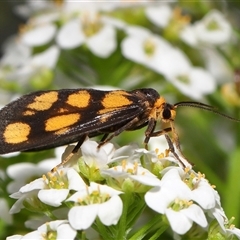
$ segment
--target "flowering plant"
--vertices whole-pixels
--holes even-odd
[[[233,225],[233,214],[235,218],[234,224],[240,227],[239,200],[240,195],[238,173],[240,166],[238,146],[240,142],[237,123],[227,123],[223,119],[186,109],[178,114],[176,121],[184,154],[195,166],[188,164],[184,169],[168,149],[165,142],[161,137],[149,140],[149,150],[141,148],[142,140],[143,132],[124,133],[115,140],[121,147],[116,147],[110,142],[97,149],[97,142],[89,140],[85,141],[78,152],[74,154],[68,164],[48,172],[69,155],[74,146],[63,147],[53,150],[35,153],[17,153],[1,156],[1,180],[0,211],[1,226],[0,237],[10,239],[161,239],[240,239],[239,229]],[[132,89],[147,87],[153,88],[174,102],[190,99],[197,101],[203,101],[213,105],[223,112],[231,112],[238,119],[240,102],[239,79],[240,60],[239,53],[239,31],[234,20],[234,5],[229,4],[225,12],[219,2],[198,2],[188,3],[184,1],[164,2],[108,2],[34,1],[29,0],[14,7],[14,11],[26,20],[26,24],[20,28],[19,33],[6,41],[3,47],[3,55],[0,61],[0,83],[1,105],[6,104],[15,97],[30,91],[51,89],[91,87],[113,89],[119,88]]]
[[[184,235],[190,239],[193,237],[214,239],[217,235],[224,238],[240,236],[240,230],[231,225],[232,220],[228,220],[221,206],[219,195],[209,183],[203,175],[192,170],[190,165],[184,170],[178,166],[178,161],[170,154],[165,155],[161,152],[150,151],[132,146],[127,146],[117,149],[110,142],[98,150],[96,141],[86,140],[81,147],[81,151],[73,156],[68,167],[59,168],[39,178],[20,188],[18,192],[13,193],[11,197],[17,199],[10,210],[11,214],[19,212],[23,208],[36,212],[44,213],[47,218],[39,219],[43,224],[34,231],[23,235],[14,235],[6,239],[26,239],[30,238],[39,239],[76,239],[91,239],[95,238],[112,239],[142,239],[163,237],[173,233],[174,239]],[[119,157],[119,153],[124,154]]]

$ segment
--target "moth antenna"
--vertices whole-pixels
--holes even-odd
[[[216,110],[214,107],[203,103],[197,102],[185,101],[187,102],[181,102],[174,104],[174,107],[192,107],[201,109],[212,112],[214,113],[222,116],[233,121],[240,122],[240,120],[227,115]]]

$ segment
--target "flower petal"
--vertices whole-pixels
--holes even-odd
[[[100,209],[99,207],[98,215],[102,223],[107,226],[114,225],[116,225],[122,213],[123,204],[120,197],[118,196],[113,196],[106,202],[101,204]]]
[[[115,30],[113,27],[105,25],[98,33],[87,39],[87,44],[90,49],[93,53],[99,57],[105,58],[109,57],[109,55],[113,53],[113,52],[116,48],[117,44],[116,43],[116,37]]]
[[[81,230],[86,229],[90,227],[94,221],[97,215],[98,210],[99,206],[98,204],[92,204],[94,205],[82,206],[78,206],[71,208],[68,214],[68,218],[71,225],[74,229]]]
[[[182,213],[190,219],[195,222],[202,227],[206,227],[208,223],[205,216],[203,211],[200,207],[195,204],[193,204],[188,207],[188,208],[181,210]]]
[[[36,46],[40,46],[45,44],[49,42],[52,39],[56,32],[56,26],[53,24],[48,24],[40,26],[39,26],[29,31],[24,33],[22,36],[22,41],[27,45],[32,47]]]
[[[166,211],[166,215],[168,219],[170,225],[173,231],[177,233],[178,234],[184,234],[191,228],[192,224],[192,220],[191,220],[180,211],[178,211],[178,212],[171,209],[167,209]]]
[[[56,40],[59,46],[64,49],[70,49],[75,48],[79,46],[83,43],[85,38],[83,33],[81,30],[81,24],[79,19],[75,19],[71,21],[70,21],[66,24],[60,29],[58,34],[56,38]]]
[[[40,190],[38,194],[38,197],[42,202],[51,206],[53,206],[57,207],[61,205],[63,200],[64,201],[67,197],[69,192],[69,189],[42,189],[44,190]]]

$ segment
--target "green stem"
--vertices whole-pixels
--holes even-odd
[[[167,223],[163,221],[160,217],[160,215],[156,215],[152,220],[145,225],[137,232],[132,236],[128,239],[131,240],[140,240],[142,239],[157,225],[158,230],[154,232],[154,234],[149,239],[153,240],[158,239],[159,236],[169,227]]]
[[[116,236],[116,239],[125,239],[127,223],[127,217],[129,205],[131,201],[132,195],[131,193],[125,192],[126,193],[122,195],[123,203],[123,208],[122,215],[119,222],[119,228],[118,228],[119,230]]]

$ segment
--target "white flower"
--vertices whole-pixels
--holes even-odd
[[[146,188],[144,185],[151,186],[155,186],[159,184],[159,179],[153,174],[148,170],[140,166],[141,165],[137,163],[133,164],[129,162],[123,161],[121,166],[116,166],[112,168],[104,170],[101,171],[101,174],[106,177],[109,177],[109,180],[113,178],[116,179],[116,184],[118,184],[117,188],[123,189],[127,189],[131,191],[142,192],[146,190]],[[144,186],[139,185],[139,183],[144,184],[142,185]]]
[[[107,168],[107,165],[111,160],[113,156],[115,149],[113,144],[111,143],[107,143],[102,146],[99,148],[98,149],[98,144],[96,141],[88,140],[82,144],[81,148],[83,159],[83,160],[89,167],[93,167],[93,166],[100,169],[103,168]]]
[[[37,26],[33,26],[30,30],[23,33],[22,32],[21,38],[22,42],[28,46],[32,47],[45,45],[46,44],[52,40],[56,33],[57,29],[55,25],[51,23],[48,23],[48,24]]]
[[[207,71],[202,68],[196,67],[192,67],[190,62],[185,54],[181,50],[172,48],[165,57],[165,58],[155,62],[157,68],[159,65],[158,71],[162,73],[168,81],[169,81],[184,94],[194,99],[199,100],[206,94],[210,94],[215,90],[216,86],[216,82],[214,78]]]
[[[136,145],[127,145],[117,149],[116,150],[113,144],[109,142],[98,148],[99,143],[96,142],[88,139],[82,144],[81,148],[82,156],[83,161],[89,166],[87,167],[95,167],[101,169],[108,168],[108,164],[121,160],[133,155],[134,152],[137,147]]]
[[[113,144],[111,143],[107,143],[102,146],[99,149],[98,146],[99,145],[96,141],[87,140],[82,144],[81,149],[82,157],[80,158],[78,162],[78,166],[82,175],[89,179],[89,181],[102,181],[103,179],[100,172],[103,169],[107,169],[109,164],[113,163],[126,158],[132,155],[136,146],[125,146],[116,150]]]
[[[27,46],[15,36],[13,37],[12,37],[4,44],[3,49],[4,53],[0,61],[0,66],[3,67],[8,67],[12,68],[15,67],[19,67],[25,64],[29,59],[31,55],[31,48],[28,46]]]
[[[202,50],[202,54],[205,61],[206,66],[206,70],[215,78],[218,83],[225,83],[230,79],[234,79],[234,72],[232,69],[232,68],[227,61],[227,59],[216,49],[214,49],[210,47],[207,47]],[[233,93],[230,94],[233,95]]]
[[[172,48],[169,43],[162,38],[156,35],[154,35],[146,29],[138,27],[128,27],[126,31],[129,36],[124,39],[121,44],[122,54],[127,58],[131,60],[144,65],[155,70],[156,71],[161,73],[162,68],[161,64],[164,63],[164,59]]]
[[[81,18],[76,18],[68,22],[60,29],[58,34],[56,40],[60,47],[64,49],[70,49],[78,47],[84,44],[86,44],[93,53],[99,57],[105,58],[109,56],[116,48],[116,37],[115,30],[112,25],[103,22],[98,14],[94,12],[87,11],[82,13]]]
[[[77,232],[69,225],[68,221],[64,220],[58,220],[56,221],[52,221],[44,224],[39,227],[38,228],[37,230],[29,233],[23,236],[19,235],[14,235],[7,238],[7,240],[20,239],[18,240],[29,239],[41,240],[44,239],[67,239],[72,240],[70,239],[75,239]],[[48,237],[51,236],[50,238]]]
[[[207,180],[202,177],[198,178],[197,176],[193,181],[194,186],[191,192],[191,199],[197,203],[204,209],[210,209],[215,208],[218,204],[216,196],[216,192],[213,188],[208,182]]]
[[[35,180],[28,184],[24,186],[17,192],[11,195],[12,198],[18,199],[12,207],[10,211],[12,213],[16,213],[20,211],[23,207],[23,203],[26,201],[32,207],[37,209],[44,208],[44,203],[51,206],[57,207],[61,205],[64,200],[68,197],[70,190],[74,190],[76,191],[85,188],[85,184],[77,172],[73,169],[61,169],[54,172],[55,173],[50,173],[46,176]]]
[[[211,76],[211,74],[202,68],[196,67],[192,67],[185,71],[185,72],[180,69],[179,68],[179,73],[174,76],[174,75],[170,74],[167,76],[166,74],[166,78],[185,95],[197,100],[201,100],[205,94],[209,94],[215,91],[216,87],[216,83],[215,79]],[[174,73],[174,68],[173,71]]]
[[[165,214],[173,231],[179,234],[184,234],[192,227],[193,221],[202,227],[207,227],[207,221],[203,211],[198,205],[194,204],[191,200],[191,190],[181,179],[178,168],[171,168],[163,177],[160,184],[147,192],[145,196],[145,200],[148,206],[154,210],[162,214]]]
[[[199,40],[206,43],[214,44],[218,45],[219,44],[228,43],[231,37],[232,31],[230,23],[226,20],[222,13],[216,10],[213,10],[207,14],[201,21],[196,23],[195,28],[196,33]]]
[[[163,75],[173,84],[184,94],[198,100],[202,98],[206,94],[210,93],[214,91],[216,86],[215,81],[211,75],[203,69],[199,68],[193,68],[188,58],[180,49],[174,48],[167,42],[163,39],[158,36],[152,34],[147,30],[143,28],[135,27],[128,27],[127,32],[129,36],[124,39],[121,46],[123,55],[127,58],[136,62],[144,65]]]
[[[172,10],[169,5],[166,4],[162,4],[158,6],[151,6],[146,8],[146,14],[149,20],[159,27],[163,28],[167,26],[172,15]]]
[[[19,190],[19,188],[26,184],[31,180],[37,177],[39,177],[43,174],[47,172],[56,166],[59,162],[64,148],[60,147],[55,150],[56,156],[56,157],[51,159],[47,159],[36,164],[27,162],[19,163],[10,165],[7,169],[7,173],[9,177],[13,179],[13,181],[12,181],[8,184],[7,189],[9,193],[13,193]]]
[[[74,190],[76,191],[86,187],[84,182],[79,175],[74,169],[61,169],[63,170],[58,170],[51,176],[47,179],[45,180],[45,184],[47,184],[44,189],[40,190],[38,194],[38,198],[44,203],[56,207],[61,205],[63,201],[67,198],[68,195],[70,190]],[[45,188],[48,187],[47,189]]]
[[[81,230],[89,228],[98,216],[100,220],[104,225],[108,226],[112,225],[116,225],[120,217],[121,217],[123,205],[120,197],[118,195],[122,193],[107,186],[98,184],[91,182],[89,187],[84,190],[79,191],[72,195],[67,201],[73,201],[76,205],[70,209],[68,216],[69,221],[71,225],[74,229]]]
[[[197,46],[199,43],[206,44],[220,45],[225,43],[229,43],[230,40],[232,35],[232,31],[230,23],[226,20],[222,13],[216,10],[212,10],[201,20],[197,22],[195,22],[193,26],[187,26],[183,31],[181,34],[181,38],[187,43],[193,46]]]
[[[228,238],[228,239],[232,239],[231,238],[233,235],[237,237],[239,240],[240,238],[240,229],[237,228],[233,226],[227,229],[226,230]]]
[[[46,50],[38,54],[34,55],[30,58],[28,62],[25,63],[16,73],[17,75],[21,76],[31,76],[44,69],[53,69],[55,66],[57,62],[59,55],[60,52],[58,47],[53,45],[54,46],[52,46]]]
[[[7,72],[6,72],[2,78],[9,81],[16,81],[17,78],[17,83],[22,86],[30,79],[37,76],[37,77],[47,71],[48,71],[52,70],[55,66],[57,62],[59,55],[60,51],[59,51],[58,47],[53,45],[48,49],[38,54],[36,54],[31,57],[30,57],[20,66],[12,68]],[[42,81],[46,79],[46,77],[41,79],[43,79]]]

